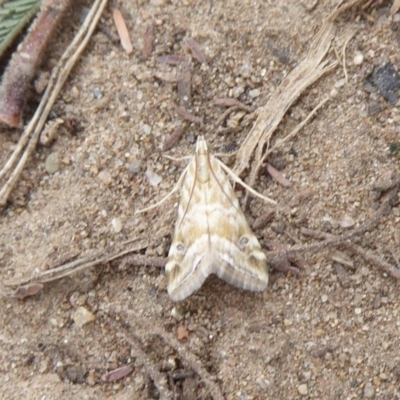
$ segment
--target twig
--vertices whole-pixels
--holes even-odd
[[[5,286],[15,287],[29,284],[33,282],[38,283],[46,283],[54,281],[91,267],[110,262],[124,256],[126,260],[134,265],[139,266],[143,265],[150,266],[162,267],[166,264],[166,259],[162,257],[149,257],[139,254],[128,255],[137,252],[148,246],[142,242],[135,245],[136,246],[131,246],[132,240],[117,247],[116,246],[112,246],[91,256],[68,262],[52,269],[35,274],[29,278],[20,280],[15,282],[7,282]]]
[[[54,35],[54,31],[58,26],[60,21],[70,4],[72,0],[44,0],[38,17],[34,22],[27,36],[21,45],[17,52],[15,52],[7,69],[4,74],[0,91],[0,122],[4,123],[16,128],[22,128],[22,115],[31,82],[36,73],[37,69],[43,58],[43,54],[49,42]]]
[[[183,361],[185,363],[197,373],[204,383],[210,390],[215,400],[225,400],[219,388],[210,375],[202,366],[200,360],[182,344],[170,334],[168,333],[162,328],[148,319],[139,318],[133,311],[127,310],[125,312],[132,321],[132,325],[142,330],[145,335],[156,334],[160,337],[179,354]]]
[[[338,15],[360,1],[361,0],[353,0],[340,7],[342,3],[330,14],[315,37],[307,56],[282,82],[270,100],[262,109],[253,127],[246,138],[238,152],[238,156],[234,171],[240,176],[250,165],[251,159],[255,151],[255,159],[254,164],[251,170],[249,182],[253,186],[259,170],[263,164],[265,145],[269,145],[272,136],[286,112],[303,91],[317,80],[323,75],[336,67],[337,62],[322,61],[329,50],[334,34],[334,29],[333,22]]]
[[[385,270],[389,274],[397,279],[400,279],[400,270],[380,260],[375,256],[369,253],[367,253],[361,248],[347,241],[357,235],[363,233],[375,225],[388,210],[393,199],[397,198],[398,188],[396,187],[389,192],[379,208],[371,218],[366,221],[358,228],[347,234],[341,235],[332,235],[321,233],[319,237],[328,238],[322,242],[306,246],[297,246],[282,252],[270,252],[268,255],[274,259],[278,259],[282,257],[288,257],[297,253],[301,253],[315,251],[341,245],[345,246],[354,251],[355,253],[360,254],[368,261],[375,263],[379,269]],[[303,229],[303,234],[310,234],[315,237],[316,233],[313,231],[307,229]]]
[[[9,178],[0,191],[0,205],[5,205],[24,168],[27,161],[36,146],[41,131],[59,93],[71,70],[86,46],[95,28],[108,0],[96,0],[92,7],[83,24],[73,41],[64,53],[57,65],[53,70],[48,85],[36,112],[24,132],[15,150],[5,165],[0,172],[0,179],[2,179],[10,170],[20,157],[19,162],[11,173]]]
[[[137,338],[133,337],[133,335],[126,332],[126,328],[124,331],[121,331],[121,326],[117,322],[110,318],[108,322],[116,331],[120,335],[133,347],[134,356],[136,356],[141,364],[142,364],[151,378],[159,392],[161,400],[172,400],[173,398],[171,391],[168,388],[168,383],[166,377],[158,371],[155,365],[142,349],[139,343]]]

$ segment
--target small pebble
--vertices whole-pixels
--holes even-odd
[[[249,91],[249,97],[251,98],[255,98],[259,96],[260,96],[261,93],[259,89],[253,89]]]
[[[244,88],[245,87],[239,86],[232,88],[232,93],[233,97],[237,98],[238,97],[242,94],[243,94],[245,90]]]
[[[130,174],[135,175],[139,173],[141,169],[143,164],[141,161],[138,160],[126,165],[126,167]]]
[[[353,218],[347,215],[345,215],[340,222],[340,226],[343,228],[348,228],[354,226],[355,222]]]
[[[369,382],[365,385],[364,390],[364,397],[367,398],[371,398],[373,397],[375,392],[373,387],[371,383]]]
[[[364,59],[364,58],[363,54],[359,53],[358,53],[354,56],[353,63],[355,65],[361,65],[363,63]]]
[[[157,186],[162,180],[161,176],[148,169],[147,171],[146,169],[145,175],[148,181],[151,186]]]
[[[305,396],[308,395],[308,388],[307,384],[302,384],[298,386],[298,391],[301,396]]]
[[[346,81],[344,78],[339,80],[335,83],[334,87],[335,85],[335,88],[339,88],[344,86]]]
[[[120,233],[122,229],[122,225],[121,221],[117,218],[113,218],[111,222],[111,225],[115,233]]]
[[[184,313],[182,309],[178,306],[177,307],[173,307],[173,309],[171,311],[171,315],[175,320],[179,321],[183,319],[184,315]]]
[[[112,180],[111,174],[106,170],[103,170],[99,172],[97,176],[100,181],[104,184],[108,186],[111,184]]]
[[[60,163],[59,157],[57,153],[51,153],[46,159],[45,163],[45,167],[46,171],[50,174],[52,174],[56,173],[59,169]]]
[[[92,313],[84,307],[80,307],[74,312],[73,317],[72,317],[77,327],[81,327],[86,324],[95,320],[95,317],[93,313]]]
[[[287,326],[291,326],[293,323],[293,321],[289,319],[284,319],[284,325]]]
[[[361,308],[355,308],[355,313],[356,315],[360,315],[362,311]]]
[[[328,298],[328,296],[326,295],[322,295],[321,298],[322,303],[323,303],[327,302]]]

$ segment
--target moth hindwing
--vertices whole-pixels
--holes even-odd
[[[181,178],[181,195],[178,211],[178,217],[166,267],[168,293],[173,300],[177,301],[182,300],[200,288],[210,274],[215,274],[220,278],[242,289],[254,291],[261,291],[265,289],[268,283],[268,271],[266,257],[261,248],[260,244],[248,224],[225,172],[229,173],[235,180],[248,187],[220,161],[208,152],[206,141],[201,135],[197,141],[195,154],[190,161]],[[268,201],[273,202],[248,188],[251,192]]]

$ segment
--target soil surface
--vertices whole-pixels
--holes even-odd
[[[0,302],[0,385],[3,399],[98,399],[213,398],[207,379],[214,383],[226,399],[400,399],[400,307],[398,282],[378,266],[343,248],[302,254],[306,262],[299,274],[271,271],[269,287],[262,293],[245,292],[211,276],[201,289],[180,303],[173,303],[167,294],[164,268],[135,265],[123,259],[83,271],[45,286],[38,295],[21,300],[8,297],[6,286]],[[333,1],[216,1],[119,1],[110,2],[92,39],[64,87],[51,115],[65,120],[54,143],[37,148],[0,219],[1,282],[15,280],[123,242],[140,243],[140,253],[148,257],[167,257],[174,228],[178,196],[147,213],[135,215],[135,211],[158,201],[173,188],[187,161],[177,162],[163,156],[190,156],[197,136],[203,134],[215,154],[238,149],[254,123],[236,110],[216,127],[226,107],[215,106],[212,99],[233,97],[253,111],[267,103],[284,77],[306,57],[310,43],[337,2]],[[335,234],[348,233],[373,215],[379,202],[370,195],[372,186],[399,172],[399,107],[371,88],[371,72],[388,63],[399,67],[400,14],[389,15],[390,2],[377,2],[375,8],[353,8],[337,18],[335,39],[327,59],[343,59],[343,45],[348,40],[344,61],[305,91],[286,114],[273,138],[281,138],[297,126],[322,99],[330,99],[292,140],[283,146],[268,159],[293,184],[284,188],[262,169],[254,189],[279,202],[274,216],[267,225],[253,230],[264,248],[274,242],[288,248],[315,242],[300,233],[303,228]],[[400,208],[396,203],[374,228],[354,238],[354,244],[395,266],[400,257]],[[75,5],[41,65],[43,73],[50,71],[76,32],[87,9]],[[178,96],[177,67],[157,57],[170,55],[185,57],[191,63],[191,89],[188,101]],[[132,38],[133,52],[128,56],[120,45],[111,13],[114,8],[120,8]],[[245,208],[245,193],[238,188],[237,194],[250,224],[274,207],[252,197]],[[0,134],[2,166],[18,141],[19,132]],[[130,364],[134,371],[122,379],[105,382],[105,373]],[[146,29],[154,44],[150,57],[142,54]],[[207,60],[202,65],[187,42],[193,39]],[[185,120],[176,107],[182,105],[203,124]],[[183,133],[179,141],[166,151],[164,145],[179,128]],[[166,382],[160,393],[153,380],[158,370]],[[40,95],[36,93],[27,111],[26,121]],[[334,252],[343,259],[340,264],[331,258]],[[200,365],[204,374],[192,366]]]

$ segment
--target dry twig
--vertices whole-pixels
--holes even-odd
[[[327,19],[314,39],[307,56],[282,82],[269,102],[262,109],[253,127],[246,138],[238,152],[238,157],[234,170],[239,176],[250,166],[250,162],[253,154],[255,152],[255,160],[250,175],[250,186],[254,185],[257,174],[265,159],[265,145],[269,149],[272,136],[284,115],[293,103],[300,95],[303,91],[317,80],[323,75],[336,67],[337,62],[328,63],[328,60],[322,61],[329,50],[334,34],[334,28],[333,23],[337,16],[358,2],[360,0],[353,0],[341,7],[337,7]]]
[[[43,54],[56,29],[59,25],[61,19],[71,3],[71,0],[44,0],[38,17],[33,23],[27,36],[19,48],[14,54],[7,69],[4,74],[0,91],[0,122],[4,123],[12,127],[18,128],[22,128],[22,115],[26,102],[27,95],[30,88],[31,82],[37,72],[37,68],[43,58]]]
[[[214,399],[215,400],[223,400],[224,398],[219,388],[210,375],[201,364],[201,361],[192,353],[185,346],[159,326],[151,321],[142,318],[138,318],[134,312],[128,310],[126,312],[128,316],[128,319],[133,320],[131,325],[136,327],[142,331],[144,335],[148,336],[152,334],[155,334],[159,336],[171,347],[178,353],[184,363],[186,363],[190,368],[194,370],[209,389]]]
[[[4,185],[0,191],[0,205],[5,205],[24,168],[27,161],[35,148],[42,129],[58,95],[71,70],[81,55],[91,37],[106,4],[108,0],[96,0],[92,7],[79,31],[70,45],[65,52],[52,72],[48,85],[37,110],[25,130],[16,148],[11,156],[0,172],[0,179],[3,179],[10,171],[17,162],[17,164]]]

